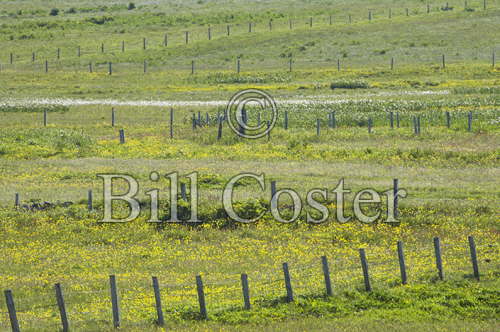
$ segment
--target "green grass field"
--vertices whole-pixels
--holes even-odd
[[[113,325],[108,275],[116,275],[121,313],[121,331],[175,330],[356,331],[496,331],[500,328],[499,236],[500,70],[493,57],[500,47],[500,2],[479,0],[432,2],[418,1],[241,1],[136,1],[131,9],[128,1],[0,1],[0,235],[0,289],[12,291],[21,331],[49,331],[62,330],[53,284],[61,283],[71,331],[113,331]],[[272,180],[279,189],[295,189],[305,205],[307,192],[314,188],[334,189],[342,178],[352,192],[346,196],[346,216],[353,216],[353,194],[368,187],[382,193],[392,188],[394,178],[409,195],[399,200],[399,223],[386,223],[382,217],[367,224],[354,220],[341,224],[334,215],[338,204],[332,193],[324,202],[331,214],[323,224],[307,223],[306,215],[320,212],[307,205],[293,224],[278,223],[269,212]],[[274,97],[278,106],[278,120],[269,138],[244,139],[235,135],[224,121],[220,140],[217,121],[233,93],[250,88],[262,89]],[[150,202],[145,192],[159,187],[160,220],[169,219],[170,181],[165,176],[155,183],[148,178],[153,170],[163,175],[178,171],[180,182],[188,184],[185,175],[198,171],[200,223],[148,223]],[[119,224],[100,223],[103,213],[102,173],[126,173],[138,179],[142,213],[136,221]],[[256,223],[244,224],[230,220],[222,205],[223,186],[235,175],[248,172],[265,175],[265,191],[253,181],[243,181],[235,190],[235,211],[250,218],[266,212]],[[158,276],[166,326],[158,326],[151,277]],[[396,241],[403,241],[409,283],[402,286]],[[207,319],[200,314],[195,279],[198,274],[204,279]],[[438,278],[432,238],[440,237],[445,280]],[[359,255],[359,248],[366,249],[372,292],[366,292]],[[473,276],[468,237],[473,235],[477,247],[480,281]],[[288,262],[295,301],[287,303],[282,265]],[[320,256],[328,257],[333,294],[327,297]],[[248,274],[251,309],[244,308],[239,274]],[[4,298],[0,303],[0,331],[10,331],[8,309]],[[363,206],[364,214],[387,213],[385,197],[381,206]],[[292,216],[291,200],[286,196],[278,202],[284,216]],[[181,220],[190,217],[190,205],[179,196]],[[114,205],[121,217],[129,212],[125,204]],[[88,189],[93,192],[93,211],[87,209]],[[191,120],[199,114],[203,124],[193,130]],[[255,108],[249,108],[249,123],[257,123]],[[46,202],[52,206],[41,210],[28,208]],[[174,114],[172,139],[170,135],[170,109]],[[420,134],[414,131],[415,118],[421,121]],[[119,143],[119,129],[125,132],[125,144]],[[126,190],[126,183],[118,183],[116,191]],[[334,111],[335,127],[328,119]],[[21,206],[14,207],[16,192]],[[110,124],[113,108],[116,124]]]

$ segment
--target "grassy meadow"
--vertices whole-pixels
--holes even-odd
[[[494,331],[499,329],[499,240],[500,66],[493,64],[493,53],[499,50],[500,1],[468,1],[428,2],[414,0],[296,1],[136,1],[132,9],[128,1],[0,1],[0,240],[0,289],[12,289],[21,331],[51,331],[62,330],[53,284],[62,284],[71,331],[113,331],[108,275],[116,275],[121,309],[121,331],[175,330],[356,331]],[[304,204],[308,190],[325,187],[330,193],[342,179],[352,192],[346,196],[346,215],[352,216],[354,193],[369,187],[381,193],[392,188],[394,178],[409,195],[399,200],[399,223],[385,223],[382,217],[368,225],[355,220],[344,223],[336,221],[333,194],[324,202],[331,214],[324,224],[307,223],[306,214],[319,212],[306,205],[295,223],[285,224],[275,221],[269,210],[270,182],[296,190]],[[253,87],[270,93],[278,103],[278,120],[269,138],[241,139],[224,122],[221,139],[217,139],[219,118],[233,93]],[[188,184],[185,174],[198,172],[200,224],[148,223],[150,202],[145,192],[160,187],[160,220],[168,220],[170,183],[166,176],[151,182],[150,172],[179,172],[180,182]],[[136,221],[120,224],[100,224],[103,212],[103,181],[96,174],[125,173],[139,179],[142,213]],[[235,191],[235,211],[250,217],[266,212],[260,220],[249,225],[231,221],[222,207],[222,192],[229,179],[242,172],[265,174],[265,191],[253,181],[242,181]],[[165,325],[158,327],[151,276],[159,278]],[[194,276],[203,276],[208,318],[200,316]],[[365,292],[358,248],[365,248],[373,291]],[[334,295],[326,296],[320,256],[328,256]],[[402,286],[396,244],[403,240],[409,282]],[[474,279],[467,236],[475,237],[481,279]],[[432,238],[440,237],[445,280],[438,279]],[[282,267],[288,261],[295,300],[287,303]],[[251,309],[244,309],[239,274],[248,273]],[[0,331],[10,331],[6,302],[0,301]],[[189,204],[179,196],[180,218],[188,220],[191,210]],[[385,198],[380,206],[364,206],[365,214],[386,213]],[[279,200],[284,215],[292,216],[289,198]],[[93,211],[87,209],[87,190],[93,191]],[[126,215],[129,208],[117,203],[117,214]],[[201,125],[193,130],[192,119],[200,113]],[[421,133],[415,133],[414,118],[421,119]],[[256,124],[256,113],[249,109],[249,122]],[[172,139],[170,135],[170,108],[174,114]],[[125,132],[125,144],[119,143],[119,129]],[[51,206],[40,210],[31,207],[46,202]],[[328,119],[332,111],[336,115],[334,128]],[[125,183],[117,183],[116,191],[126,190]],[[13,206],[16,192],[21,206]]]

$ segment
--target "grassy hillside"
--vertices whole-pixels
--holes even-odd
[[[431,2],[413,1],[240,1],[136,1],[129,9],[129,1],[13,1],[0,1],[0,215],[0,290],[12,289],[21,331],[55,331],[61,326],[53,285],[61,282],[72,331],[109,331],[113,329],[108,277],[112,274],[117,278],[122,318],[121,330],[322,331],[402,331],[498,331],[499,265],[500,232],[498,221],[500,85],[499,64],[493,65],[493,53],[499,50],[500,1],[466,1]],[[224,121],[220,140],[217,121],[233,93],[250,87],[268,91],[278,102],[278,122],[268,138],[244,139],[235,135]],[[346,195],[346,216],[353,216],[355,192],[369,187],[381,193],[392,188],[394,178],[409,195],[399,202],[399,223],[388,223],[381,217],[372,223],[338,222],[335,211],[340,204],[331,193],[341,179],[352,192]],[[184,175],[198,171],[200,224],[149,223],[148,189],[160,188],[160,220],[169,219],[170,180],[150,181],[152,170],[163,175],[177,171],[183,184],[189,184]],[[99,173],[129,173],[141,182],[137,198],[144,209],[137,221],[121,224],[103,224],[103,188]],[[319,218],[319,211],[307,205],[292,224],[278,223],[270,212],[271,181],[276,181],[277,189],[294,188],[305,205],[308,190],[322,187],[330,193],[323,202],[331,213],[323,224],[307,223],[307,213]],[[228,180],[243,171],[266,175],[264,191],[254,181],[244,181],[235,189],[235,211],[250,218],[266,212],[255,224],[232,222],[222,206],[222,192]],[[166,326],[158,328],[151,276],[158,276]],[[206,293],[207,320],[200,314],[194,276],[202,275]],[[403,241],[409,283],[402,285],[396,242]],[[360,247],[366,250],[372,291],[366,292],[359,255]],[[327,297],[320,256],[327,256],[334,295]],[[239,274],[248,273],[251,309],[244,309]],[[288,262],[295,299],[287,303],[282,265]],[[473,276],[468,236],[476,241],[480,281]],[[444,272],[443,281],[438,277],[433,240],[440,237]],[[0,331],[11,328],[5,300],[0,301]],[[364,214],[387,213],[386,197],[380,206],[364,205]],[[187,220],[193,210],[179,194],[180,218]],[[285,197],[278,202],[284,216],[293,216],[291,200]],[[256,125],[258,114],[249,106],[249,122]],[[117,203],[117,213],[125,217],[129,208]],[[93,209],[88,211],[88,189],[93,191]],[[170,108],[174,114],[172,139],[170,135]],[[119,143],[119,130],[124,129],[125,143]],[[192,120],[200,115],[200,125],[193,129]],[[126,184],[118,182],[117,191],[126,190]],[[421,123],[420,133],[415,130],[416,120]]]

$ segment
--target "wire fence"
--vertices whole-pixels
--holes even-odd
[[[401,284],[426,283],[449,279],[454,280],[464,279],[495,280],[498,276],[500,266],[498,262],[500,251],[497,243],[476,245],[472,236],[463,245],[457,244],[440,243],[439,238],[434,238],[434,246],[410,247],[400,253],[395,250],[375,250],[364,255],[356,256],[356,250],[349,250],[349,254],[329,260],[325,258],[303,262],[295,261],[283,269],[276,268],[265,271],[258,270],[248,273],[248,286],[245,291],[240,274],[206,274],[197,277],[197,283],[175,282],[159,283],[157,288],[148,281],[146,276],[133,280],[136,284],[130,285],[131,276],[117,274],[110,277],[110,284],[102,275],[102,289],[77,289],[78,284],[62,288],[64,295],[59,296],[47,289],[33,297],[18,297],[9,290],[5,291],[7,302],[0,305],[0,328],[16,330],[16,325],[26,329],[32,327],[58,328],[65,323],[71,326],[88,326],[88,324],[126,326],[148,323],[153,324],[171,320],[188,319],[209,319],[235,311],[248,310],[257,307],[271,307],[279,303],[300,301],[309,297],[340,296],[347,291],[368,291],[396,287]],[[112,284],[116,280],[117,293],[116,298],[107,286]],[[158,299],[154,295],[154,290],[162,293]],[[247,307],[244,301],[246,295],[249,300]],[[113,311],[113,322],[108,318]],[[364,263],[367,267],[366,272],[362,267]],[[329,292],[327,282],[332,286]],[[408,278],[403,279],[403,271]],[[160,311],[163,317],[157,316]]]

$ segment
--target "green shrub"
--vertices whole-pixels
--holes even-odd
[[[330,87],[332,89],[364,89],[369,88],[369,84],[367,82],[359,81],[338,81],[330,83]]]

